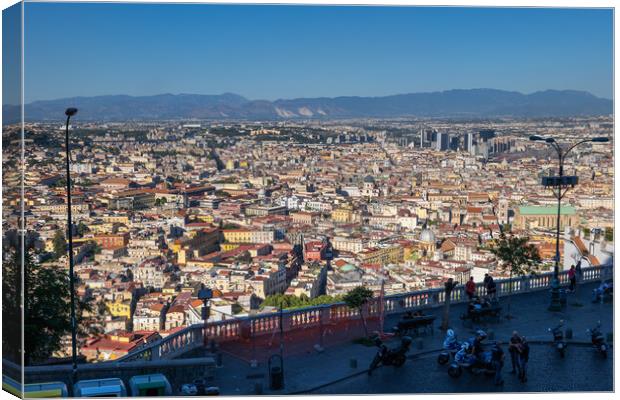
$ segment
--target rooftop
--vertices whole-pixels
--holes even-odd
[[[555,215],[557,212],[557,206],[519,206],[519,215]],[[575,208],[571,206],[562,206],[559,212],[563,215],[574,215],[576,212]]]

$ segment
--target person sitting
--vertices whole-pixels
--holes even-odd
[[[610,293],[613,288],[613,284],[612,282],[602,281],[598,288],[594,289],[593,294],[593,302],[595,302],[601,300],[603,295],[606,294]]]
[[[482,353],[484,350],[482,344],[482,342],[487,336],[485,332],[481,330],[478,330],[475,338],[473,342],[471,353],[478,358],[479,358]]]

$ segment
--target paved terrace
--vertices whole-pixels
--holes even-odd
[[[458,380],[447,376],[447,367],[437,365],[436,356],[443,339],[443,332],[439,329],[444,295],[443,290],[429,290],[386,297],[381,305],[377,299],[367,309],[369,331],[379,330],[381,311],[385,316],[384,327],[386,331],[394,326],[404,311],[418,309],[437,315],[434,333],[417,337],[407,363],[402,369],[381,368],[369,378],[365,370],[377,349],[352,342],[365,334],[357,313],[340,304],[284,312],[282,316],[285,389],[277,391],[269,390],[267,359],[280,351],[280,318],[279,314],[193,326],[144,349],[116,361],[81,367],[89,370],[89,378],[98,370],[107,378],[114,371],[131,371],[131,366],[162,368],[162,364],[176,370],[169,376],[176,391],[183,382],[191,382],[197,372],[206,376],[211,384],[219,387],[223,395],[319,393],[434,393],[494,391],[613,391],[613,357],[603,360],[589,345],[585,330],[601,320],[603,333],[611,333],[613,326],[613,307],[611,303],[591,303],[591,292],[600,280],[611,276],[611,267],[592,267],[586,269],[577,293],[569,294],[566,308],[560,312],[548,312],[550,274],[498,281],[498,293],[505,311],[510,298],[513,319],[502,319],[499,323],[490,321],[479,325],[498,340],[506,340],[515,329],[528,337],[532,345],[528,383],[521,384],[505,370],[506,384],[501,388],[494,386],[490,378],[464,373]],[[564,360],[560,360],[548,343],[536,343],[552,339],[546,330],[561,319],[565,319],[567,328],[573,329],[573,341]],[[461,339],[469,337],[476,327],[464,325],[459,317],[465,310],[463,287],[458,287],[453,294],[450,323]],[[42,376],[52,380],[53,371],[26,370],[26,383],[38,382]],[[215,341],[222,354],[222,365],[214,368],[207,344]],[[58,370],[56,380],[66,380],[68,374]],[[567,284],[567,273],[561,273],[561,283]],[[509,296],[511,284],[513,294]]]
[[[506,384],[501,388],[494,386],[491,377],[473,376],[466,372],[458,380],[447,376],[447,366],[438,365],[436,358],[445,335],[439,328],[443,308],[431,308],[426,311],[438,316],[433,334],[422,334],[415,339],[409,359],[403,368],[382,367],[369,378],[365,372],[377,348],[356,344],[351,341],[330,347],[321,352],[311,349],[285,358],[285,390],[269,391],[267,366],[262,362],[254,369],[244,360],[230,353],[224,356],[222,367],[216,370],[216,383],[225,395],[255,394],[258,389],[267,394],[303,394],[425,393],[481,392],[488,391],[524,392],[553,391],[613,391],[613,355],[604,360],[588,343],[590,339],[585,330],[596,325],[601,320],[603,333],[610,334],[613,328],[613,307],[611,303],[591,303],[591,297],[595,282],[580,285],[576,294],[568,294],[567,307],[561,312],[551,312],[547,310],[550,298],[548,290],[513,295],[511,307],[514,318],[486,322],[474,327],[464,323],[458,318],[465,312],[466,304],[451,306],[451,326],[462,339],[471,336],[477,327],[484,329],[497,340],[507,341],[513,330],[517,330],[532,342],[528,382],[522,385],[516,377],[509,374],[510,362],[508,357],[504,377]],[[565,327],[573,330],[573,338],[565,359],[561,359],[550,345],[551,335],[546,330],[561,319],[565,319]],[[395,314],[385,320],[386,330],[395,325],[399,317]],[[279,342],[276,336],[272,353],[279,352]],[[395,346],[399,339],[392,339],[388,343]],[[364,336],[361,328],[353,336]],[[505,308],[508,300],[504,297],[502,303]],[[283,350],[287,354],[287,342]]]

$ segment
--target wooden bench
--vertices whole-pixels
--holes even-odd
[[[468,320],[474,323],[482,322],[480,321],[485,318],[491,317],[495,318],[499,322],[500,320],[502,307],[497,303],[493,303],[489,306],[484,306],[479,309],[469,309],[466,313],[461,316],[461,318],[464,322]]]
[[[397,327],[397,333],[401,335],[413,333],[416,335],[419,335],[419,329],[423,328],[425,333],[427,332],[428,328],[430,328],[431,334],[434,334],[434,321],[437,317],[433,315],[423,315],[421,316],[416,316],[408,318],[404,317],[398,322]]]

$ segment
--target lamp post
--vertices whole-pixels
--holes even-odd
[[[69,122],[71,117],[77,113],[77,108],[66,108],[65,115],[67,116],[66,123],[65,140],[66,162],[66,170],[67,214],[68,240],[69,248],[69,274],[70,296],[70,320],[72,340],[72,378],[74,384],[77,380],[77,326],[75,304],[74,271],[73,245],[72,238],[72,215],[71,192],[70,163],[69,132]]]
[[[560,233],[561,200],[570,188],[574,187],[578,181],[577,176],[564,176],[564,162],[568,153],[580,144],[591,142],[596,143],[601,143],[610,141],[607,137],[597,137],[580,141],[572,145],[568,149],[564,150],[553,137],[544,138],[540,136],[534,135],[528,138],[532,141],[542,141],[555,149],[558,155],[559,165],[558,176],[543,177],[542,182],[543,186],[548,187],[557,188],[556,192],[554,188],[554,194],[558,201],[557,206],[556,233],[556,251],[554,269],[551,285],[551,303],[548,310],[555,311],[559,311],[561,307],[559,287],[560,286],[559,277],[560,248],[559,250]]]

